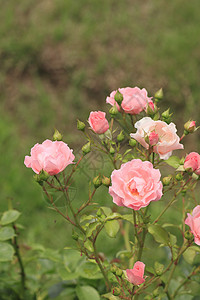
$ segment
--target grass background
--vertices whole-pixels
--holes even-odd
[[[39,186],[32,179],[33,173],[23,165],[24,156],[29,154],[30,148],[36,143],[51,137],[56,127],[64,134],[64,139],[77,154],[83,141],[76,129],[76,118],[87,119],[91,110],[106,109],[105,98],[113,90],[119,87],[132,86],[145,87],[151,96],[162,86],[164,90],[165,96],[161,110],[171,107],[174,112],[173,121],[177,124],[179,135],[183,132],[183,123],[192,117],[198,124],[200,109],[199,103],[200,95],[200,19],[199,0],[184,1],[180,0],[169,1],[159,0],[126,0],[122,1],[106,0],[87,0],[83,1],[57,0],[36,0],[6,1],[0,0],[0,131],[0,161],[1,195],[0,208],[2,212],[7,206],[7,199],[12,198],[14,207],[22,211],[21,221],[25,226],[24,235],[27,242],[42,243],[49,247],[64,247],[70,240],[71,232],[53,211],[48,210]],[[187,137],[184,153],[192,151],[199,151],[199,131],[193,135]],[[79,184],[75,201],[87,196],[87,185],[89,178],[79,173]],[[104,203],[112,201],[102,188],[97,194],[95,199]],[[172,220],[177,218],[172,214]]]

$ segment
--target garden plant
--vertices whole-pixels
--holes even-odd
[[[183,126],[181,134],[177,134],[176,126],[172,121],[172,114],[169,109],[163,112],[160,107],[164,100],[162,88],[153,97],[149,97],[146,89],[125,87],[112,92],[106,99],[110,113],[95,111],[90,112],[87,122],[77,121],[77,128],[87,141],[76,156],[66,143],[63,135],[56,129],[52,140],[48,139],[35,145],[31,150],[30,156],[25,156],[24,165],[33,170],[35,180],[42,188],[47,206],[61,216],[69,225],[66,234],[72,236],[73,242],[63,249],[51,250],[39,245],[30,247],[24,243],[21,247],[18,242],[19,232],[24,228],[17,222],[21,214],[9,204],[9,209],[2,214],[0,233],[0,259],[2,267],[0,289],[2,299],[71,299],[88,300],[109,299],[113,300],[126,299],[197,299],[200,292],[199,284],[200,220],[200,206],[194,189],[198,189],[198,181],[200,173],[200,155],[194,151],[185,155],[184,140],[197,130],[195,121],[189,120]],[[88,183],[88,197],[77,202],[70,192],[71,187],[79,185],[81,178],[76,183],[76,175],[93,152],[98,152],[103,163],[96,176]],[[96,201],[95,196],[101,188],[109,200]],[[170,210],[177,210],[176,219],[166,219]],[[108,243],[113,244],[112,251],[108,253],[106,248]],[[61,197],[64,204],[59,205]],[[118,245],[114,242],[118,238]]]

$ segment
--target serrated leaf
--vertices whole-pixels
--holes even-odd
[[[170,244],[169,243],[169,236],[167,231],[159,225],[155,225],[151,224],[148,226],[148,230],[150,234],[152,234],[156,242],[166,245]]]
[[[170,158],[164,161],[167,163],[167,164],[177,169],[179,167],[180,163],[180,158],[176,156],[170,156]]]
[[[1,225],[5,225],[15,222],[17,220],[21,213],[19,211],[15,210],[9,210],[5,212],[4,212],[1,219]]]
[[[76,293],[79,300],[100,300],[100,296],[99,294],[93,287],[89,286],[80,286],[79,284],[76,288]]]
[[[7,227],[2,227],[0,230],[0,241],[5,241],[10,239],[14,237],[15,235],[14,229],[11,227],[5,226]]]
[[[0,242],[0,262],[12,261],[14,253],[15,253],[14,249],[10,244],[2,242]]]
[[[119,223],[117,220],[109,220],[111,221],[107,221],[105,224],[105,228],[106,232],[107,233],[109,237],[114,238],[115,238],[120,228]]]

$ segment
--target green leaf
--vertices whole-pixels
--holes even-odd
[[[148,226],[148,230],[150,234],[152,234],[156,242],[166,245],[170,244],[169,243],[169,236],[167,231],[159,225],[155,225],[151,224]]]
[[[99,269],[98,265],[96,263],[92,262],[84,262],[77,268],[79,273],[81,277],[88,279],[93,279],[93,280],[97,279],[101,279],[103,275],[102,274]]]
[[[94,249],[92,241],[91,242],[88,238],[84,244],[84,247],[91,252],[94,252]]]
[[[14,237],[15,235],[14,229],[11,227],[6,227],[8,226],[1,228],[0,231],[0,241],[3,241],[8,240]]]
[[[101,296],[103,297],[110,300],[116,300],[121,299],[119,297],[115,296],[111,293],[108,293]]]
[[[100,207],[105,215],[107,216],[111,214],[112,212],[111,208],[107,207]]]
[[[190,264],[193,264],[194,258],[195,260],[196,252],[194,249],[190,248],[189,248],[183,253],[183,257],[186,262]]]
[[[92,215],[85,215],[85,214],[81,216],[80,219],[80,223],[83,223],[85,221],[89,221],[94,219],[96,218]]]
[[[63,281],[64,280],[73,280],[78,278],[79,276],[79,272],[69,272],[64,266],[60,266],[62,267],[59,267],[58,272],[59,274]]]
[[[131,214],[126,214],[122,216],[123,219],[132,223],[133,224],[134,224],[133,219],[133,215]]]
[[[17,220],[21,213],[16,210],[9,210],[5,212],[4,212],[1,219],[1,225],[5,225],[15,222]]]
[[[99,294],[93,287],[89,286],[79,286],[79,284],[76,288],[76,293],[79,300],[100,300],[100,296]]]
[[[119,223],[117,220],[109,220],[111,221],[107,221],[105,224],[105,228],[106,232],[107,233],[109,237],[114,238],[115,238],[120,228]]]
[[[169,236],[170,238],[170,245],[172,246],[176,245],[177,241],[177,238],[174,234],[173,236],[170,232]]]
[[[86,237],[90,237],[92,234],[97,228],[100,224],[99,222],[92,222],[94,223],[90,223],[87,228],[86,231]]]
[[[12,261],[14,253],[15,253],[14,249],[10,244],[2,242],[0,242],[0,262]]]
[[[170,156],[170,158],[164,161],[167,163],[167,164],[177,169],[179,167],[180,163],[180,158],[176,156]]]

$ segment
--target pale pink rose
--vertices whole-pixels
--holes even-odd
[[[57,174],[65,169],[67,165],[72,164],[73,161],[75,157],[72,152],[72,151],[68,146],[68,145],[61,141],[56,141],[52,142],[51,140],[45,140],[42,144],[38,144],[38,142],[31,150],[31,156],[25,156],[24,164],[29,168],[32,168],[34,172],[38,174],[42,170],[46,171],[49,175],[53,175]]]
[[[199,154],[195,152],[191,152],[188,156],[187,154],[184,164],[184,168],[186,169],[190,169],[198,175],[200,175],[200,156]]]
[[[189,226],[191,231],[194,236],[194,242],[198,245],[200,246],[200,204],[193,209],[192,215],[188,213],[187,216],[186,221],[185,219],[185,224]]]
[[[111,177],[112,184],[109,188],[109,193],[113,198],[113,202],[119,206],[123,206],[137,210],[148,205],[152,201],[156,201],[160,199],[162,195],[162,184],[160,180],[161,175],[159,169],[154,169],[152,163],[147,161],[143,162],[139,159],[134,159],[130,161],[121,165],[121,168],[112,172]]]
[[[149,148],[149,146],[145,141],[145,137],[150,135],[153,130],[159,136],[159,140],[157,144],[153,147],[153,152],[158,153],[161,159],[167,159],[172,155],[172,151],[175,150],[179,149],[183,149],[183,145],[179,143],[180,139],[178,135],[176,133],[176,127],[174,123],[170,123],[168,126],[168,124],[164,122],[159,120],[157,121],[152,120],[150,117],[144,117],[139,121],[135,123],[135,127],[138,131],[134,134],[130,134],[132,138],[133,138],[138,141],[141,145],[147,149]]]
[[[133,284],[134,285],[139,285],[143,283],[145,281],[144,277],[144,273],[145,265],[143,262],[139,261],[138,261],[134,264],[133,269],[126,269],[126,274],[129,282]]]
[[[152,131],[149,135],[149,144],[152,146],[156,145],[158,143],[159,139],[159,138],[158,134],[154,131]]]
[[[134,115],[134,114],[138,114],[144,110],[145,110],[148,104],[152,107],[153,103],[150,97],[147,96],[147,92],[145,88],[141,89],[137,87],[132,88],[128,87],[124,88],[118,88],[119,92],[123,95],[123,100],[121,104],[121,106],[125,112]],[[115,100],[114,97],[117,91],[113,91],[110,95],[111,96],[106,98],[106,102],[112,105],[112,107],[115,103],[117,107],[120,112],[120,108],[119,106]]]
[[[88,121],[90,125],[90,126],[94,132],[98,134],[102,134],[106,132],[109,128],[109,124],[106,118],[105,117],[106,113],[101,111],[97,111],[93,112],[90,112],[90,115]]]

